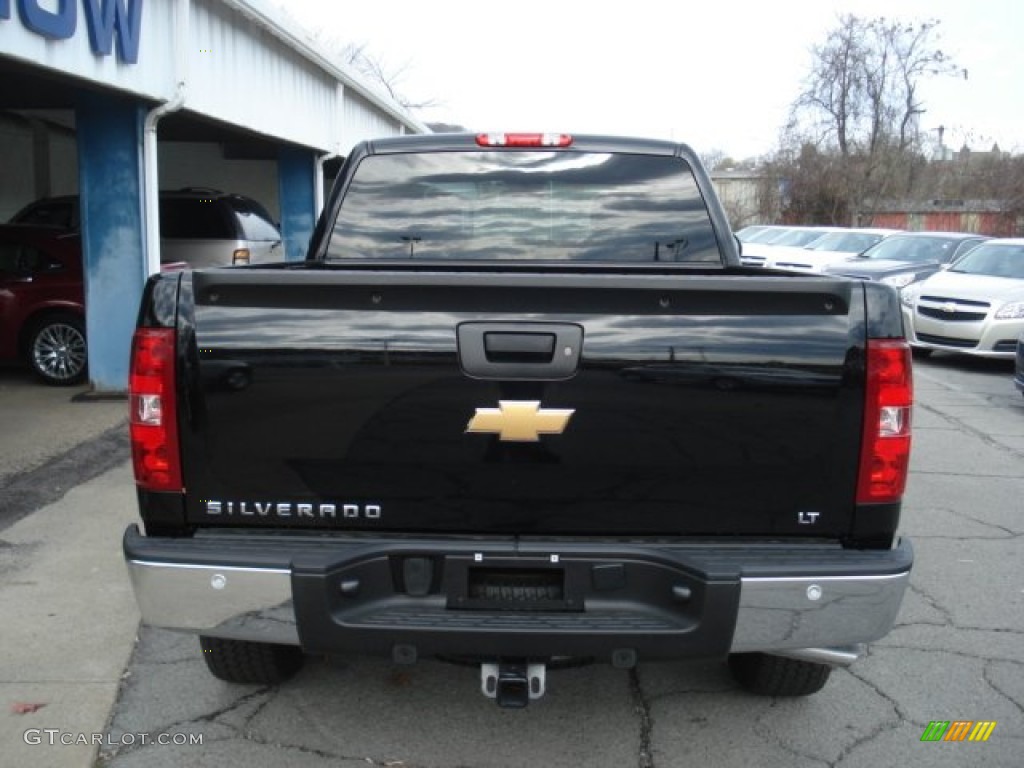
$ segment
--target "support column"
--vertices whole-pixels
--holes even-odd
[[[311,150],[289,146],[280,148],[278,158],[278,168],[281,229],[284,242],[285,258],[290,261],[304,260],[315,223],[316,202],[315,197],[316,171],[316,154]]]
[[[82,92],[76,108],[81,214],[81,234],[85,283],[86,327],[90,380],[96,392],[122,392],[127,391],[130,343],[147,274],[143,229],[143,128],[145,109],[139,102],[110,94]]]

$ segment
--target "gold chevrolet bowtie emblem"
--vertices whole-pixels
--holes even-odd
[[[539,401],[499,401],[499,408],[478,408],[466,428],[467,433],[498,433],[500,441],[525,442],[538,442],[540,434],[561,434],[565,429],[571,417],[574,413],[574,409],[542,409]]]

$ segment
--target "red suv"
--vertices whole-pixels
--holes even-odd
[[[78,384],[86,378],[87,355],[81,247],[78,233],[50,228],[19,225],[0,225],[0,359],[25,358],[40,378],[52,385]]]

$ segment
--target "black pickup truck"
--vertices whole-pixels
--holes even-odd
[[[646,659],[725,659],[742,687],[768,695],[804,695],[820,690],[833,666],[848,664],[893,626],[913,564],[910,543],[896,535],[910,449],[911,369],[896,292],[877,283],[744,268],[720,203],[692,149],[669,142],[544,134],[415,135],[362,143],[348,156],[302,262],[155,275],[147,284],[131,355],[131,434],[143,532],[133,524],[123,536],[126,561],[145,623],[197,633],[212,674],[229,681],[273,683],[295,672],[306,654],[377,653],[402,664],[437,656],[480,665],[482,691],[503,706],[523,706],[544,693],[548,666],[586,658],[626,669]]]

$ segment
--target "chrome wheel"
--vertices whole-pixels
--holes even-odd
[[[55,318],[45,321],[36,329],[31,339],[30,350],[30,362],[38,375],[50,384],[71,384],[79,382],[84,378],[87,361],[86,341],[81,321],[76,318]]]

